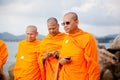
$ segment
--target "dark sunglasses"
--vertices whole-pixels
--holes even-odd
[[[63,25],[61,26],[68,25],[70,24],[70,22],[64,22],[60,24]]]

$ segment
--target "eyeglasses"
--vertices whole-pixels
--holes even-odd
[[[62,26],[66,25],[64,24],[68,25],[71,23],[69,22],[65,22],[61,23]]]

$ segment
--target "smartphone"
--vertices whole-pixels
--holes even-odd
[[[64,59],[70,60],[71,58],[72,57],[67,57]]]

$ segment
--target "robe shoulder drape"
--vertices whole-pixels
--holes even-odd
[[[53,57],[48,58],[45,62],[45,65],[43,65],[42,59],[43,55],[47,52],[59,51],[61,49],[63,40],[64,40],[65,34],[64,33],[60,33],[55,36],[51,36],[49,33],[41,42],[41,46],[40,53],[39,57],[38,62],[40,66],[42,76],[42,80],[46,80],[44,79],[48,80],[52,80],[53,78],[53,76],[57,62],[57,61],[58,60]]]
[[[90,34],[81,30],[80,31],[74,34],[70,34],[67,36],[66,36],[64,41],[63,44],[62,48],[60,52],[60,56],[61,58],[67,56],[71,56],[71,62],[62,66],[59,76],[59,80],[99,80],[100,75],[100,71],[98,61],[98,53],[96,45],[95,38]]]
[[[33,41],[35,42],[28,42],[27,40],[23,40],[19,43],[18,48],[18,50],[16,60],[16,62],[14,70],[14,74],[15,78],[14,80],[41,80],[41,76],[39,67],[37,59],[38,59],[40,45],[40,41],[38,40]]]

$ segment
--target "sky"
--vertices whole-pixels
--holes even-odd
[[[25,34],[25,32],[26,26],[30,25],[34,25],[37,26],[39,34],[46,35],[48,34],[47,26],[46,22],[48,18],[53,17],[57,18],[60,25],[60,31],[63,32],[64,32],[63,26],[61,25],[63,17],[64,14],[68,12],[76,12],[78,15],[80,21],[79,26],[79,28],[83,29],[83,30],[88,32],[94,35],[99,37],[111,34],[120,34],[120,0],[0,0],[0,33],[4,32],[8,32],[13,34],[16,35],[20,35]]]

